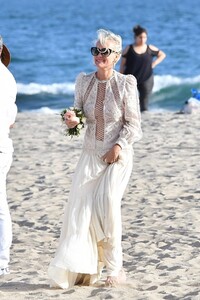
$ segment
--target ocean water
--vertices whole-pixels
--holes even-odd
[[[103,0],[99,1],[89,0],[19,0],[8,0],[4,2],[1,3],[0,18],[0,34],[4,37],[4,41],[11,51],[12,61],[9,67],[16,79],[18,87],[17,104],[20,111],[39,111],[48,113],[60,110],[68,106],[72,105],[74,97],[74,83],[77,75],[83,71],[87,73],[94,71],[95,67],[90,53],[90,49],[96,36],[96,30],[100,28],[109,29],[122,36],[124,47],[133,41],[132,27],[138,23],[148,30],[148,43],[152,44],[163,50],[167,55],[166,59],[154,69],[155,83],[150,102],[150,109],[158,111],[169,110],[176,111],[180,109],[185,101],[191,96],[191,88],[200,89],[200,59],[199,55],[200,43],[199,33],[200,23],[200,17],[199,0],[150,0],[146,1],[136,0]],[[120,70],[118,64],[115,70]]]

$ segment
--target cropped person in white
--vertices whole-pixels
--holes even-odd
[[[95,46],[91,48],[91,53],[94,57],[94,62],[98,70],[88,75],[81,73],[77,79],[75,89],[75,107],[82,109],[86,118],[86,130],[82,153],[75,171],[67,205],[66,206],[62,229],[58,248],[55,257],[50,264],[48,271],[53,286],[59,286],[63,288],[69,288],[76,284],[93,284],[100,279],[102,268],[106,266],[107,274],[106,285],[111,286],[125,281],[125,273],[123,269],[121,238],[122,233],[121,214],[121,199],[130,177],[132,169],[133,152],[132,145],[142,137],[140,113],[136,79],[131,75],[123,75],[113,69],[120,57],[122,46],[121,37],[109,31],[100,28]],[[76,124],[72,121],[66,120],[67,127],[73,128]]]
[[[12,240],[12,229],[11,218],[7,201],[6,186],[6,178],[12,162],[13,148],[12,140],[9,137],[10,128],[14,125],[17,112],[17,107],[15,103],[16,99],[17,89],[16,82],[13,76],[7,67],[10,61],[9,51],[3,43],[2,37],[0,35],[0,55],[1,59],[0,64],[0,276],[4,275],[9,273],[10,251]]]

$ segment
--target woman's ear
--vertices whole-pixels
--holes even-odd
[[[121,56],[122,55],[116,55],[116,56],[113,62],[114,65],[118,62]]]

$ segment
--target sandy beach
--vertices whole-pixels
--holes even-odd
[[[107,288],[102,285],[96,287],[78,286],[68,290],[50,289],[47,274],[48,265],[54,254],[60,231],[64,205],[67,200],[73,172],[81,150],[83,135],[78,138],[71,139],[64,136],[59,115],[51,115],[24,113],[19,113],[16,124],[11,133],[15,149],[13,164],[8,176],[8,196],[13,225],[13,244],[11,250],[11,274],[0,279],[0,299],[12,300],[53,299],[96,299],[100,300],[107,299],[130,300],[167,299],[171,300],[182,299],[188,300],[192,299],[200,300],[200,175],[199,170],[200,162],[200,130],[199,115],[184,115],[172,113],[155,113],[149,112],[142,115],[143,139],[135,145],[134,167],[128,187],[122,201],[123,233],[124,265],[128,277],[127,284],[113,288]]]

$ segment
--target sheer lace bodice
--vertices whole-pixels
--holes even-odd
[[[95,135],[97,140],[102,141],[104,140],[104,116],[103,109],[105,97],[106,86],[106,82],[99,82],[98,85],[97,92],[97,96],[95,108],[96,129],[96,135]]]
[[[114,71],[113,75],[108,81],[99,81],[96,77],[95,73],[88,74],[80,73],[76,80],[75,95],[75,101],[74,106],[83,110],[86,117],[86,121],[87,127],[84,142],[84,148],[95,149],[95,139],[103,141],[104,149],[108,149],[117,143],[123,148],[129,147],[136,141],[140,139],[142,135],[141,128],[141,121],[137,88],[136,79],[131,75],[124,75]]]

